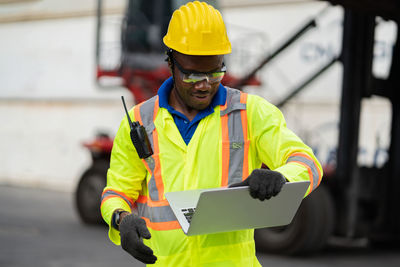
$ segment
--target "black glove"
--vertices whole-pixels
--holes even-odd
[[[135,258],[140,261],[147,264],[152,264],[156,262],[157,258],[153,253],[152,249],[144,245],[142,238],[150,239],[151,235],[146,226],[145,221],[141,218],[134,214],[130,214],[123,218],[121,222],[119,227],[121,239],[121,247]]]
[[[278,172],[265,169],[255,169],[244,181],[230,185],[229,187],[249,186],[250,194],[253,198],[257,198],[262,201],[269,199],[273,196],[275,196],[281,191],[283,184],[285,184],[286,180],[282,174]]]

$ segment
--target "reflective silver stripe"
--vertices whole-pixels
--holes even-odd
[[[101,203],[106,197],[111,196],[116,196],[123,199],[132,209],[133,205],[133,201],[120,194],[119,193],[114,191],[109,190],[105,192],[104,192],[101,197]]]
[[[145,159],[145,160],[149,167],[153,174],[155,167],[155,161],[153,157],[151,156]]]
[[[294,161],[301,162],[305,164],[309,167],[310,167],[312,173],[312,177],[309,178],[312,179],[313,186],[312,190],[313,190],[318,186],[319,176],[318,170],[317,167],[313,161],[305,157],[299,156],[290,156],[287,161],[287,163],[290,162]]]
[[[154,109],[156,100],[158,96],[157,94],[145,102],[140,106],[140,114],[143,125],[145,128],[149,138],[153,150],[154,152],[153,135],[153,131],[155,130],[154,119]],[[155,161],[152,155],[145,160],[149,167],[151,171],[152,175],[149,181],[148,185],[149,195],[152,200],[156,201],[160,200],[159,195],[158,189],[155,182],[154,172],[155,168]]]
[[[137,203],[137,208],[139,216],[148,218],[151,222],[166,222],[175,221],[177,220],[170,206],[165,206],[151,207],[149,206],[145,203]]]
[[[152,172],[152,175],[149,181],[148,186],[149,194],[150,198],[154,201],[159,201],[159,194],[157,186],[155,181],[154,172]]]
[[[246,103],[240,103],[241,92],[238,90],[226,87],[227,89],[227,109],[221,112],[221,116],[228,114],[228,122],[229,150],[229,162],[228,181],[228,185],[231,184],[242,181],[243,170],[244,154],[244,148],[245,142],[243,134],[243,127],[241,117],[241,111],[246,109]],[[243,126],[247,128],[247,125]]]
[[[140,114],[142,121],[144,128],[145,126],[146,131],[150,138],[150,133],[152,136],[152,133],[155,128],[153,119],[154,115],[154,106],[158,95],[156,95],[149,99],[140,106]],[[151,141],[152,143],[152,138]]]

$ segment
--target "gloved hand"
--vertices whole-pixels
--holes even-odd
[[[250,194],[253,198],[257,198],[262,201],[269,199],[273,196],[275,196],[281,191],[282,187],[286,182],[285,178],[282,174],[278,172],[265,169],[255,169],[244,181],[230,185],[229,187],[249,186]]]
[[[121,239],[121,247],[135,258],[140,261],[147,264],[152,264],[156,262],[157,258],[153,253],[153,250],[145,245],[144,244],[141,238],[150,239],[151,235],[146,226],[145,221],[141,218],[134,214],[130,214],[123,218],[119,226],[120,233]]]

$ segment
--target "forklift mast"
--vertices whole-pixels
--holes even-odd
[[[335,181],[332,186],[332,193],[335,199],[337,220],[335,234],[348,237],[367,237],[373,242],[400,241],[400,216],[397,206],[400,202],[400,142],[399,97],[395,97],[395,90],[400,90],[400,79],[398,74],[400,70],[400,38],[399,33],[400,7],[394,0],[387,0],[376,2],[370,2],[366,5],[359,1],[347,0],[329,2],[342,5],[345,9],[343,28],[343,39],[341,59],[343,66],[343,72],[342,95],[340,113],[339,138]],[[388,160],[382,168],[360,168],[357,163],[359,128],[361,108],[361,99],[377,95],[389,99],[392,107],[391,139],[388,155]],[[391,66],[389,76],[386,80],[375,78],[372,73],[375,22],[377,16],[392,20],[397,23],[397,39],[393,49]]]
[[[400,31],[399,27],[400,17],[400,5],[394,0],[371,1],[345,0],[327,0],[333,4],[340,4],[344,9],[342,48],[341,55],[334,58],[314,74],[294,88],[277,106],[283,106],[322,73],[338,60],[342,63],[343,68],[340,113],[339,136],[335,170],[326,172],[319,188],[304,200],[293,222],[285,227],[266,229],[258,229],[255,234],[257,246],[269,252],[296,255],[313,252],[323,247],[329,236],[333,236],[348,239],[367,238],[370,245],[396,246],[400,240],[400,214],[398,210],[400,199],[400,97],[394,92],[400,90]],[[387,160],[382,167],[375,166],[369,167],[358,165],[361,104],[362,100],[374,95],[384,97],[390,101],[392,110],[391,134]],[[397,24],[397,38],[392,50],[392,61],[388,79],[379,79],[373,76],[373,68],[376,20],[378,16],[386,20],[391,20]],[[280,50],[267,56],[253,72],[255,73],[286,47],[285,43]],[[312,25],[312,20],[294,35],[292,39]]]

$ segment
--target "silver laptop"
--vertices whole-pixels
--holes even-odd
[[[286,225],[290,223],[299,207],[309,185],[308,181],[296,182],[286,183],[278,195],[268,200],[262,201],[254,199],[250,196],[248,187],[204,189],[173,192],[164,193],[169,203],[184,233],[189,236],[222,232],[227,232],[237,230],[270,227]]]

